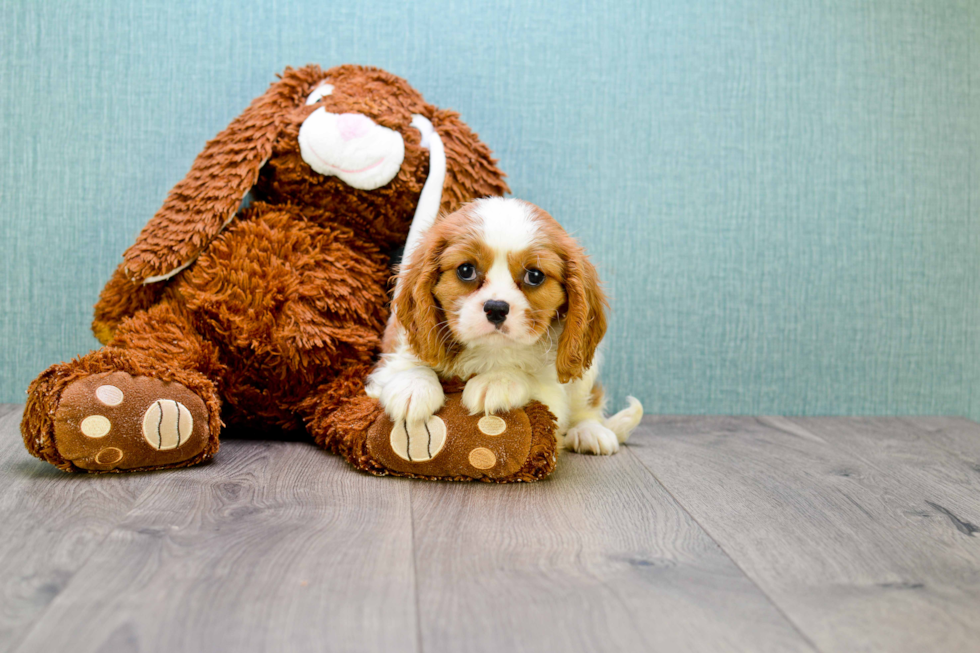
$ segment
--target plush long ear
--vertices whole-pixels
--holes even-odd
[[[168,279],[191,263],[207,245],[235,215],[245,195],[257,181],[260,169],[270,157],[276,137],[283,126],[289,110],[298,105],[303,94],[316,73],[323,74],[315,65],[296,70],[287,67],[280,80],[274,83],[222,132],[209,142],[195,160],[187,176],[172,189],[161,208],[143,229],[136,241],[124,254],[124,264],[129,279],[135,283],[151,283]]]
[[[592,364],[595,352],[606,331],[605,309],[607,303],[600,286],[596,269],[578,247],[566,262],[565,289],[568,298],[563,331],[559,338],[556,365],[560,382],[564,383],[580,377]]]
[[[437,305],[433,291],[439,279],[440,272],[438,260],[441,250],[445,245],[445,240],[437,229],[430,229],[422,238],[410,262],[400,270],[396,283],[397,289],[392,304],[395,317],[405,330],[409,343],[417,356],[430,365],[438,365],[448,357],[447,345],[450,340],[442,309]]]
[[[497,168],[497,161],[490,150],[466,124],[461,121],[458,113],[450,110],[435,110],[430,119],[442,140],[445,151],[447,169],[443,191],[441,209],[446,214],[454,212],[467,202],[484,197],[501,196],[511,191],[504,180],[505,175]]]

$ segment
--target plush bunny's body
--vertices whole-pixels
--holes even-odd
[[[106,347],[67,363],[53,365],[31,384],[22,430],[28,451],[66,471],[120,471],[185,466],[207,459],[216,451],[222,423],[289,430],[306,429],[323,447],[336,448],[325,425],[331,414],[357,394],[379,350],[387,316],[389,252],[403,242],[419,212],[452,211],[466,200],[508,192],[490,152],[453,112],[433,108],[402,79],[376,69],[346,65],[326,71],[310,66],[286,72],[199,155],[187,177],[180,182],[125,256],[97,303],[93,330]],[[437,198],[432,207],[422,207],[424,196]]]

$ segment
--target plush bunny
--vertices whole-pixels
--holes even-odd
[[[363,382],[378,352],[387,316],[390,252],[405,241],[409,230],[424,230],[439,210],[452,211],[467,200],[509,192],[489,150],[454,112],[437,109],[400,78],[375,68],[343,66],[326,70],[311,66],[288,70],[207,146],[130,248],[96,304],[93,330],[105,348],[47,369],[31,384],[21,431],[28,451],[66,471],[131,471],[186,466],[208,459],[217,451],[222,423],[288,430],[304,429],[326,448],[350,453],[352,445],[339,440],[335,411],[363,400]]]

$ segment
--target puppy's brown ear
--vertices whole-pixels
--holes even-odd
[[[497,161],[490,150],[468,126],[461,121],[458,113],[450,110],[438,110],[433,108],[430,120],[443,143],[446,157],[446,177],[443,188],[441,211],[447,214],[454,212],[467,202],[484,197],[501,196],[511,191],[504,180],[505,175],[497,168]]]
[[[566,261],[565,290],[568,298],[563,331],[559,338],[556,365],[560,383],[566,383],[581,376],[592,364],[595,352],[606,331],[605,309],[607,303],[600,286],[597,271],[579,246],[575,245]]]
[[[409,343],[417,356],[429,365],[438,365],[448,357],[448,344],[452,341],[442,308],[437,304],[433,291],[440,277],[439,257],[446,241],[437,222],[423,237],[407,265],[400,271],[396,282],[397,288],[392,306],[397,320],[405,330]]]
[[[128,278],[135,283],[149,283],[169,278],[191,263],[217,234],[235,215],[243,198],[256,182],[261,168],[271,155],[275,139],[283,126],[289,111],[300,104],[304,93],[312,83],[324,76],[318,66],[308,66],[298,70],[290,68],[225,129],[209,142],[195,160],[187,176],[172,189],[161,208],[143,229],[136,241],[124,254],[124,263]]]

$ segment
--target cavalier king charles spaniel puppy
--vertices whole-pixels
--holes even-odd
[[[368,379],[367,394],[379,400],[392,421],[425,422],[445,403],[439,377],[467,379],[461,402],[473,414],[507,411],[538,399],[557,417],[559,445],[580,453],[614,454],[642,419],[641,402],[629,396],[629,407],[608,418],[604,416],[604,393],[597,380],[598,366],[596,351],[606,330],[605,301],[595,269],[581,248],[548,213],[530,203],[514,199],[492,198],[475,201],[436,221],[406,258],[398,276],[382,359]]]

